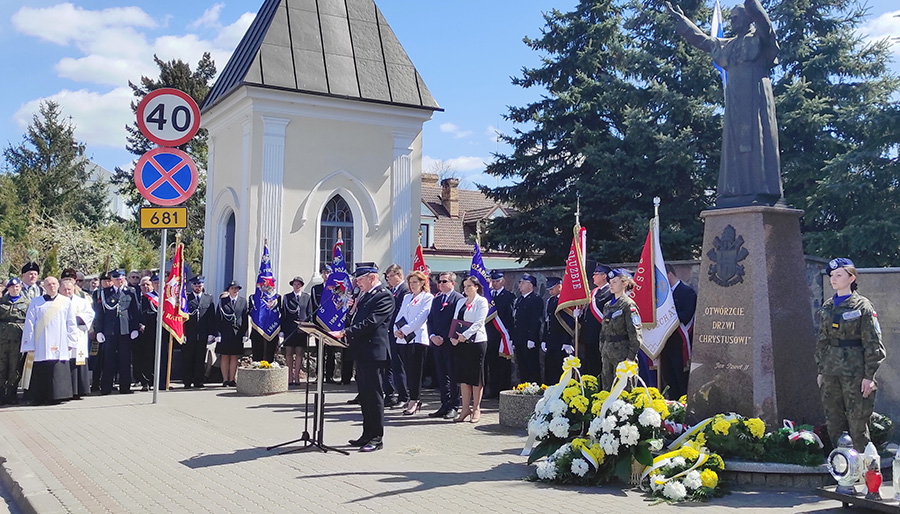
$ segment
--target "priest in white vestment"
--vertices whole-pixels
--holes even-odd
[[[77,347],[77,314],[70,299],[58,293],[59,283],[55,277],[46,277],[42,283],[45,294],[33,299],[26,314],[21,347],[21,352],[32,352],[26,363],[26,376],[29,370],[29,361],[33,362],[30,372],[30,381],[28,385],[29,397],[33,405],[55,403],[72,398],[72,383],[69,362],[70,351]]]
[[[89,349],[88,330],[92,325],[95,314],[91,297],[77,286],[75,278],[67,277],[60,280],[60,294],[71,299],[73,308],[76,313],[76,329],[77,346],[69,353],[69,364],[72,376],[73,399],[77,400],[90,394],[90,375],[87,363]]]

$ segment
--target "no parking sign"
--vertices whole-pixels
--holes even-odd
[[[182,203],[190,197],[197,187],[198,179],[196,166],[188,154],[174,148],[157,148],[145,153],[138,161],[135,168],[135,183],[142,196],[155,205],[164,206],[174,206]]]

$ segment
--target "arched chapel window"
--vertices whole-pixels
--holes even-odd
[[[321,217],[320,238],[320,263],[331,263],[333,247],[337,239],[339,229],[342,234],[343,245],[342,250],[348,271],[352,271],[354,261],[353,234],[353,216],[348,204],[340,195],[335,195],[326,204]]]

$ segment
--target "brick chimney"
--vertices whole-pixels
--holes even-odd
[[[459,194],[458,192],[459,178],[449,178],[441,181],[442,190],[441,195],[442,204],[449,213],[450,216],[455,218],[459,216]]]
[[[439,177],[437,174],[429,173],[422,173],[421,180],[422,185],[428,187],[437,187],[439,179]]]

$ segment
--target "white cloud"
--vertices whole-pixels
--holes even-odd
[[[129,80],[137,82],[141,76],[155,76],[158,72],[156,66],[152,61],[136,61],[131,59],[97,55],[90,55],[79,59],[67,57],[60,60],[55,67],[57,72],[60,77],[82,82],[119,86],[126,84]]]
[[[441,160],[425,155],[422,161],[422,169],[427,171],[438,161],[442,162],[447,168],[460,172],[483,171],[485,167],[485,159],[480,157],[468,156],[463,156]]]
[[[219,35],[215,38],[214,43],[217,48],[229,49],[229,52],[236,47],[256,16],[256,13],[246,12],[234,23],[221,28]],[[218,61],[220,69],[225,65],[225,61]]]
[[[39,103],[44,100],[52,100],[59,104],[64,117],[71,116],[75,125],[75,136],[77,140],[91,146],[123,148],[126,144],[124,127],[134,121],[134,115],[129,107],[133,96],[129,87],[121,87],[104,94],[85,90],[72,91],[64,90],[50,96],[29,101],[20,108],[13,116],[18,126],[23,132],[31,122],[34,114],[39,112]]]
[[[865,38],[870,41],[892,38],[893,44],[893,50],[895,54],[900,55],[900,10],[896,10],[891,12],[886,12],[871,20],[859,29],[859,33]]]
[[[97,11],[86,10],[69,3],[65,3],[45,8],[35,8],[23,7],[12,16],[13,26],[20,32],[62,45],[96,38],[98,34],[106,30],[124,27],[138,27],[151,28],[156,27],[156,23],[148,14],[138,7],[109,8]]]
[[[452,134],[454,138],[459,139],[467,137],[473,133],[470,131],[465,131],[456,125],[449,122],[447,122],[440,125],[441,132],[446,133]]]
[[[220,3],[217,3],[205,11],[201,16],[201,17],[194,21],[189,26],[189,28],[194,29],[202,27],[210,27],[217,28],[220,26],[219,17],[224,4]]]
[[[501,142],[499,129],[492,125],[488,125],[485,131],[485,135],[488,135],[489,141],[493,143],[497,143]]]

